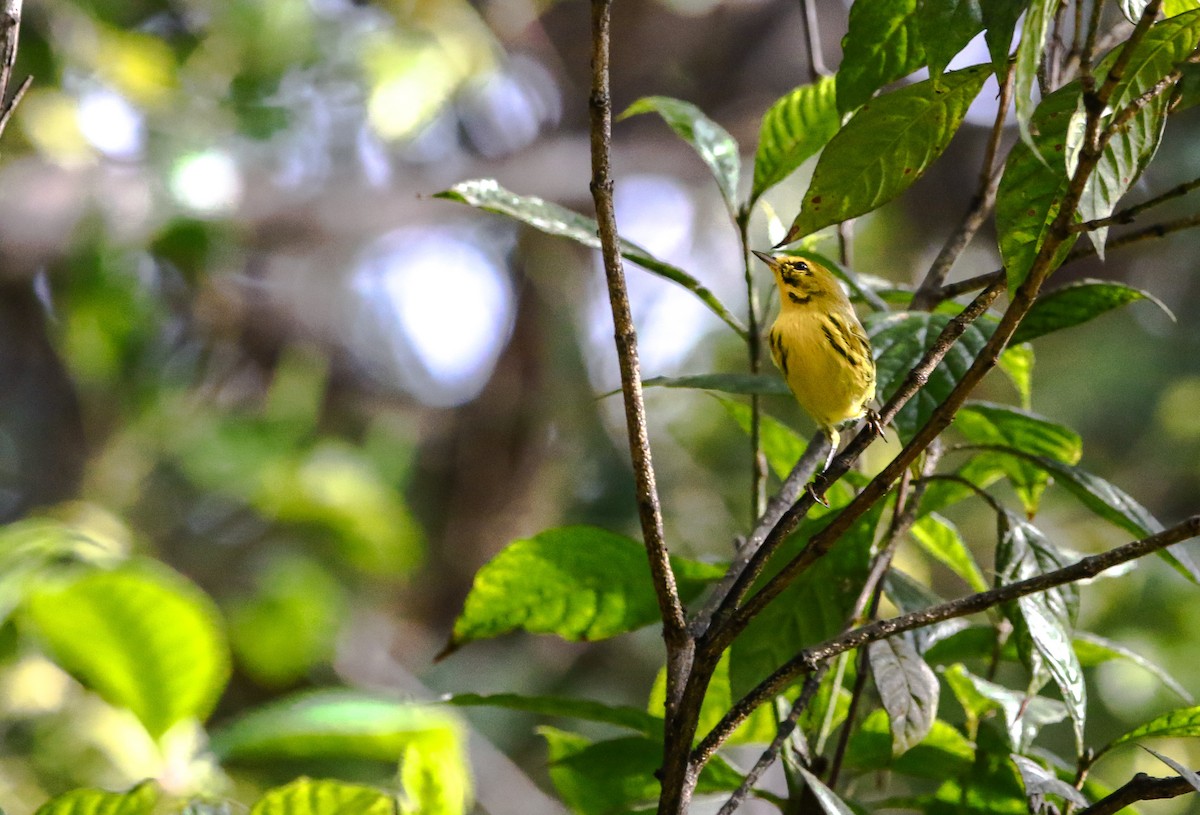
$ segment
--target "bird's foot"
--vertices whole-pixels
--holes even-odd
[[[828,508],[830,505],[824,497],[824,494],[828,488],[828,482],[823,473],[817,473],[814,477],[812,481],[807,484],[806,491],[816,503]]]
[[[867,409],[864,419],[866,424],[877,436],[881,438],[885,436],[886,426],[883,422],[879,413],[873,409]]]

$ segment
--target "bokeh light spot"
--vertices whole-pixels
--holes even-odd
[[[232,157],[225,153],[217,151],[207,151],[182,157],[171,173],[170,186],[173,195],[183,206],[197,214],[206,215],[219,215],[233,211],[240,204],[243,189],[241,175]]]

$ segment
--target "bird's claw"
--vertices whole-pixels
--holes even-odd
[[[806,487],[807,492],[815,502],[827,508],[830,506],[827,500],[823,496],[828,486],[823,474],[819,473],[814,476],[813,481],[809,482]]]
[[[867,426],[879,437],[885,437],[886,426],[883,422],[878,412],[873,409],[867,409],[864,419]]]

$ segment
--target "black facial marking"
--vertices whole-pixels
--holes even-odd
[[[807,304],[811,302],[814,297],[811,295],[801,296],[793,291],[788,291],[788,297],[791,302],[797,304]]]

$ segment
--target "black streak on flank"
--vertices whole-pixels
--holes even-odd
[[[823,327],[823,332],[829,342],[831,347],[848,362],[852,365],[856,364],[845,347],[840,344],[835,338],[833,334],[827,327]]]

